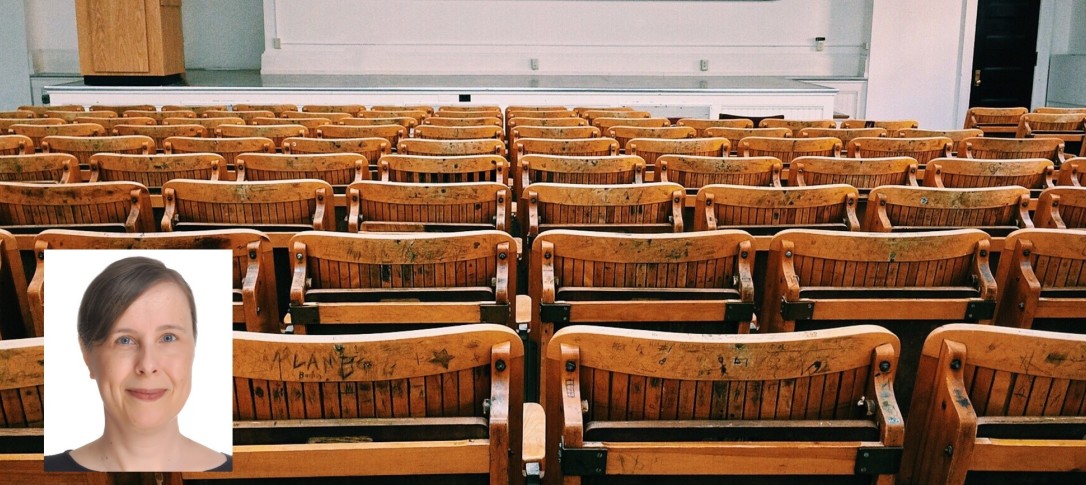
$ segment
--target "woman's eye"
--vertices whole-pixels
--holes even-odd
[[[165,334],[161,339],[165,342],[173,342],[177,341],[177,339],[176,335],[172,334]]]
[[[122,336],[117,339],[116,342],[121,345],[130,345],[134,343],[134,339],[130,337],[126,336]]]

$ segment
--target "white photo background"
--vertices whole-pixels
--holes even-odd
[[[44,451],[47,456],[77,448],[100,437],[104,428],[104,413],[100,395],[80,352],[76,326],[78,308],[86,287],[107,266],[117,260],[134,256],[144,256],[159,260],[182,275],[193,291],[197,309],[197,337],[190,395],[178,418],[182,435],[219,452],[231,453],[233,397],[232,377],[232,253],[227,250],[46,250],[45,282],[45,369],[44,404],[45,424]]]

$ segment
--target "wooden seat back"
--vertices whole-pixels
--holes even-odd
[[[424,120],[432,115],[432,109],[428,111],[424,109],[406,109],[390,107],[374,106],[371,110],[358,113],[357,117],[364,118],[408,117],[414,119],[417,126],[423,124]]]
[[[1086,133],[1086,113],[1051,114],[1047,113],[1026,113],[1019,118],[1018,127],[1015,136],[1019,138],[1047,137],[1052,138],[1059,138],[1067,142],[1082,142],[1083,137]]]
[[[397,146],[400,140],[406,137],[409,129],[399,124],[385,124],[383,125],[371,125],[367,126],[359,125],[323,125],[317,128],[315,132],[317,138],[335,139],[354,138],[383,138],[387,140],[390,148]]]
[[[518,208],[522,218],[521,227],[526,229],[526,236],[532,238],[544,231],[554,229],[574,229],[618,232],[651,233],[683,232],[682,208],[686,197],[682,186],[672,183],[657,182],[653,183],[622,185],[583,185],[548,183],[535,183],[525,188]]]
[[[359,104],[341,104],[339,105],[305,105],[301,106],[301,112],[317,113],[324,114],[331,114],[342,113],[354,116],[361,112],[366,111],[366,106]]]
[[[287,119],[283,118],[258,117],[251,120],[253,126],[267,126],[271,125],[276,126],[287,126],[300,125],[306,128],[307,132],[307,136],[315,136],[316,130],[323,125],[327,125],[332,123],[331,119],[327,118],[312,118],[308,117]]]
[[[618,126],[622,126],[648,128],[654,128],[671,127],[670,119],[661,117],[637,118],[611,117],[600,117],[592,120],[591,125],[600,129],[602,134],[607,134],[611,128]]]
[[[76,118],[80,117],[93,118],[91,117],[106,118],[115,118],[120,116],[116,112],[100,110],[98,111],[78,111],[56,110],[45,111],[44,117],[49,118],[54,118],[63,120],[67,123],[73,123]]]
[[[826,137],[831,137],[836,138],[842,142],[843,146],[847,147],[850,141],[856,138],[865,137],[884,137],[888,135],[887,129],[881,128],[864,128],[802,128],[795,137],[807,138]]]
[[[639,184],[644,182],[645,162],[640,157],[632,155],[576,156],[539,155],[533,154],[523,156],[520,161],[521,165],[520,172],[522,177],[516,188],[520,189],[539,182],[574,184]]]
[[[252,152],[275,153],[276,146],[272,140],[264,137],[232,138],[170,137],[164,143],[164,152],[168,154],[199,153],[214,153],[222,156],[226,163],[228,168],[233,168],[237,156],[242,153]]]
[[[438,110],[430,117],[437,118],[467,118],[490,117],[502,117],[502,112],[500,109],[496,110],[478,109],[480,110],[460,111],[444,111]]]
[[[173,179],[225,180],[227,175],[225,159],[221,155],[208,153],[145,155],[135,155],[101,153],[91,156],[90,163],[90,182],[119,181],[129,181],[139,183],[147,187],[153,193],[160,193],[162,185]]]
[[[815,120],[805,120],[783,119],[766,118],[761,120],[758,125],[759,128],[787,128],[791,130],[793,137],[798,137],[800,131],[804,128],[837,128],[837,122],[831,119]]]
[[[943,157],[950,157],[953,144],[950,138],[942,137],[912,138],[858,137],[848,142],[848,158],[863,158],[907,156],[915,159],[919,167],[923,167],[932,159]]]
[[[4,362],[4,372],[0,372],[0,406],[5,411],[0,417],[0,434],[4,441],[4,449],[0,451],[0,461],[4,468],[4,478],[12,483],[44,483],[57,481],[56,474],[43,475],[44,427],[44,338],[38,337],[9,340],[0,340],[0,362]],[[80,474],[59,475],[72,483],[87,483],[95,478],[92,473]]]
[[[861,230],[855,207],[859,196],[856,188],[841,184],[801,187],[761,187],[722,185],[705,185],[698,191],[695,203],[695,230],[741,229],[756,235],[774,234],[788,228],[804,228],[855,231]]]
[[[957,152],[958,157],[984,159],[1006,159],[1045,158],[1053,161],[1057,169],[1060,169],[1064,160],[1064,141],[1054,138],[1032,138],[1028,139],[1012,138],[978,137],[965,139],[959,144]]]
[[[509,141],[514,142],[521,138],[571,139],[586,138],[598,138],[601,134],[599,128],[581,125],[575,126],[547,126],[517,125],[512,130]]]
[[[155,142],[156,146],[164,146],[165,140],[170,137],[207,137],[207,129],[201,125],[193,124],[153,125],[132,125],[122,124],[114,127],[113,131],[114,135],[138,135],[150,137]]]
[[[77,159],[73,155],[59,153],[51,154],[41,154],[17,155],[0,155],[0,181],[21,182],[68,183],[77,183],[82,182],[82,177]]]
[[[655,172],[656,159],[663,155],[683,155],[721,157],[728,155],[731,149],[729,139],[718,137],[711,138],[693,138],[675,139],[653,138],[634,138],[629,140],[625,147],[627,154],[639,156],[645,160],[647,169]]]
[[[883,328],[868,325],[790,335],[703,335],[583,326],[570,327],[557,332],[545,350],[548,446],[546,475],[575,480],[577,475],[646,475],[657,481],[662,477],[700,475],[724,481],[723,475],[857,475],[870,477],[870,483],[892,483],[898,467],[894,459],[877,468],[861,464],[866,457],[899,451],[904,439],[904,423],[891,385],[898,368],[899,339]],[[566,458],[577,453],[601,457],[590,470]],[[663,481],[683,481],[678,477]]]
[[[34,140],[22,135],[0,135],[0,155],[28,155],[34,153]]]
[[[397,148],[397,153],[407,155],[453,156],[460,155],[494,155],[505,156],[506,150],[504,142],[496,139],[462,140],[444,140],[402,139]]]
[[[100,126],[104,129],[106,134],[115,134],[116,127],[121,125],[130,126],[154,126],[158,124],[155,119],[147,117],[122,117],[120,118],[76,118],[75,124],[82,123],[87,123],[96,124]],[[158,140],[156,140],[156,145],[161,146]]]
[[[929,162],[924,179],[924,185],[932,187],[967,188],[1012,186],[1019,186],[1038,192],[1043,189],[1055,186],[1053,178],[1054,165],[1051,160],[1039,158],[1004,160],[992,160],[957,158],[939,158]]]
[[[811,138],[786,138],[750,136],[740,139],[737,151],[740,156],[748,157],[759,156],[769,156],[778,158],[786,169],[788,168],[794,158],[802,156],[840,157],[842,144],[840,140],[831,137]],[[725,129],[710,129],[711,132]]]
[[[36,148],[42,148],[42,140],[48,136],[68,136],[85,137],[106,135],[107,131],[100,125],[96,123],[71,123],[58,125],[40,124],[15,124],[8,127],[13,135],[21,135],[29,138],[33,142],[30,146],[31,153]]]
[[[463,475],[488,475],[491,484],[517,483],[521,481],[523,346],[514,331],[494,325],[468,325],[454,328],[347,336],[310,336],[268,335],[243,332],[234,333],[235,430],[234,471],[222,477],[237,478],[368,476],[386,480],[387,475],[432,476],[439,481]],[[206,478],[216,475],[197,473],[185,477]]]
[[[205,128],[205,137],[215,137],[216,131],[219,126],[226,125],[244,125],[246,120],[236,117],[215,117],[213,118],[197,118],[193,119],[187,118],[164,118],[160,124],[165,125],[199,125]]]
[[[590,124],[594,125],[594,121],[599,118],[649,118],[653,116],[649,111],[632,110],[617,110],[619,111],[591,109],[580,112],[579,116],[587,120]]]
[[[286,139],[294,137],[309,137],[309,131],[304,125],[297,124],[259,125],[254,124],[246,125],[228,125],[220,125],[216,130],[217,137],[228,138],[245,138],[262,137],[270,139],[276,147],[282,147]]]
[[[438,105],[434,114],[447,113],[456,113],[465,112],[484,111],[494,113],[498,116],[502,116],[502,108],[498,105]]]
[[[636,111],[636,108],[628,106],[605,106],[576,106],[571,110],[578,116],[584,117],[584,113],[588,111],[624,112],[627,111]]]
[[[1030,228],[1034,226],[1028,212],[1029,204],[1029,190],[1022,187],[948,188],[894,186],[882,186],[871,191],[864,221],[865,230],[875,232],[906,232],[938,229],[974,227],[982,229],[994,236],[1003,236],[1020,228]]]
[[[848,158],[814,157],[806,156],[794,159],[789,170],[788,179],[790,186],[838,184],[847,184],[856,188],[866,195],[869,190],[882,185],[895,185],[918,186],[917,175],[917,163],[915,159],[906,156],[867,158]]]
[[[887,130],[887,132],[894,133],[903,129],[915,129],[919,127],[919,122],[916,120],[874,120],[852,119],[845,119],[840,123],[840,128],[848,129],[871,128],[881,128]]]
[[[309,119],[324,120],[328,120],[328,124],[335,124],[344,119],[348,119],[353,117],[352,113],[340,112],[317,112],[295,111],[282,112],[281,119],[285,119],[300,122]]]
[[[424,124],[428,125],[452,127],[457,126],[494,126],[503,127],[501,116],[478,116],[465,118],[461,117],[431,117],[424,120]]]
[[[790,230],[779,233],[770,243],[766,288],[759,318],[764,332],[788,332],[796,330],[796,321],[832,323],[881,320],[958,321],[989,321],[994,314],[997,286],[988,264],[990,237],[976,228],[950,231],[898,234],[855,233],[808,230]]]
[[[393,154],[383,156],[378,162],[378,179],[387,182],[431,183],[480,182],[498,182],[506,185],[509,179],[507,160],[499,155],[471,155],[437,156]]]
[[[1086,187],[1054,187],[1043,190],[1037,202],[1036,219],[1036,227],[1063,229],[1073,228],[1077,229],[1086,228]]]
[[[161,223],[162,230],[167,232],[247,227],[268,233],[277,247],[281,247],[288,237],[296,232],[308,230],[335,230],[332,187],[326,181],[310,179],[298,179],[282,181],[236,182],[175,179],[165,183],[162,188],[165,210]]]
[[[986,135],[994,134],[1007,136],[1016,132],[1019,118],[1029,112],[1028,108],[1022,107],[1004,108],[982,107],[971,107],[967,112],[964,127],[966,129],[981,129]]]
[[[1086,256],[1086,232],[1080,230],[1024,229],[1012,233],[1006,237],[996,276],[1000,292],[995,324],[1004,326],[1024,328],[1033,328],[1035,319],[1080,319],[1086,316]]]
[[[362,181],[351,184],[347,191],[348,205],[348,232],[370,231],[399,232],[451,232],[490,229],[511,232],[512,203],[510,191],[505,184],[494,182],[476,182],[427,184],[372,181]]]
[[[515,117],[514,114],[517,114],[527,116],[534,112],[558,112],[569,113],[569,116],[576,116],[576,113],[572,110],[565,106],[557,105],[509,105],[505,107],[506,118],[509,119]]]
[[[231,250],[233,263],[232,297],[233,319],[236,328],[254,332],[280,333],[278,302],[276,298],[276,277],[273,264],[271,243],[267,235],[248,229],[232,229],[175,233],[154,233],[116,234],[96,232],[50,229],[37,236],[33,245],[38,267],[27,291],[38,330],[44,322],[44,295],[46,250],[65,249],[221,249]]]
[[[237,181],[266,181],[300,179],[315,179],[322,180],[330,184],[336,193],[345,193],[346,187],[352,183],[372,179],[369,166],[365,157],[352,153],[306,154],[279,154],[246,153],[238,155],[236,163]]]
[[[620,125],[609,128],[607,132],[609,137],[616,139],[619,142],[620,150],[626,149],[629,141],[636,138],[659,139],[679,139],[694,138],[697,133],[696,129],[689,127],[641,127]]]
[[[163,105],[160,110],[165,112],[172,111],[192,111],[196,114],[198,118],[202,118],[207,111],[216,110],[223,111],[227,110],[227,105]]]
[[[565,111],[566,115],[562,116],[547,117],[539,116],[536,111],[523,116],[509,117],[506,120],[506,138],[510,143],[511,150],[515,149],[514,140],[515,142],[514,130],[521,127],[535,126],[540,127],[585,127],[590,126],[587,121],[582,118],[575,116],[572,111]],[[582,136],[578,138],[585,138],[598,137],[599,134],[592,136]],[[545,136],[531,138],[547,138]]]
[[[1080,437],[1084,419],[1083,396],[1086,384],[1086,337],[1080,335],[977,325],[948,325],[933,331],[924,344],[905,437],[902,478],[905,483],[964,483],[968,471],[1080,472],[1086,459],[1086,445]],[[1078,474],[1069,474],[1060,480],[1074,480]]]
[[[0,227],[19,235],[33,235],[51,227],[83,229],[116,232],[151,232],[155,230],[148,189],[141,184],[130,182],[107,182],[72,184],[33,184],[14,182],[1,182],[0,187]],[[27,242],[20,241],[20,248],[30,249],[32,237],[24,236]]]
[[[37,117],[35,113],[31,111],[21,110],[5,110],[0,112],[0,118],[9,119],[34,119]]]
[[[975,137],[982,137],[985,133],[979,129],[961,129],[939,130],[908,128],[891,132],[891,136],[900,138],[946,137],[951,139],[954,144],[953,146],[956,152],[958,144],[966,138]]]
[[[405,117],[387,116],[383,113],[378,113],[382,116],[367,118],[346,118],[341,120],[337,123],[347,126],[363,126],[386,125],[392,124],[402,126],[409,135],[418,124],[417,119],[410,117]]]
[[[139,105],[90,105],[90,111],[112,111],[118,116],[123,116],[124,113],[128,111],[157,111],[154,105],[145,104]]]
[[[727,119],[729,120],[713,119],[683,118],[677,121],[676,126],[689,126],[696,130],[696,137],[709,137],[714,135],[707,134],[706,130],[709,128],[721,127],[736,128],[754,128],[753,121],[748,119]]]
[[[503,139],[505,134],[503,127],[491,125],[477,126],[439,126],[430,124],[417,127],[414,131],[414,136],[421,139],[465,140],[482,139]]]
[[[323,139],[307,138],[297,138],[293,137],[283,140],[283,152],[290,154],[318,154],[341,153],[353,153],[363,156],[370,164],[369,169],[371,173],[376,172],[375,162],[383,156],[391,153],[392,146],[387,139],[375,137],[361,138]]]
[[[82,105],[21,105],[16,108],[17,110],[34,112],[37,117],[45,117],[45,113],[49,111],[85,111],[85,107]]]
[[[62,120],[51,118],[0,118],[0,136],[9,134],[10,127],[17,124],[22,125],[65,125],[66,123]]]
[[[184,118],[193,119],[197,118],[197,113],[192,110],[165,110],[161,111],[151,110],[127,110],[122,113],[122,118],[149,118],[155,120],[155,124],[164,124],[161,122],[167,118]]]
[[[500,231],[488,230],[439,234],[306,232],[297,235],[289,242],[293,269],[290,297],[290,311],[295,333],[335,331],[344,324],[444,325],[487,322],[515,326],[517,247],[511,235]]]
[[[427,104],[419,104],[417,105],[375,105],[371,106],[368,112],[388,112],[411,111],[418,111],[424,113],[427,117],[432,116],[435,112],[434,106]]]
[[[1082,186],[1086,185],[1086,157],[1077,157],[1069,160],[1061,166],[1059,173],[1059,185],[1066,186]]]
[[[247,124],[252,124],[252,119],[259,117],[276,117],[275,112],[268,110],[207,110],[199,116],[208,118],[225,117],[232,117],[241,118]]]
[[[712,184],[721,184],[781,187],[781,161],[773,157],[715,157],[684,155],[662,155],[657,158],[657,173],[660,181],[677,183],[683,186],[689,194],[695,194],[701,187]]]
[[[1038,107],[1032,111],[1035,113],[1063,114],[1086,113],[1086,108],[1057,107]]]
[[[282,113],[289,111],[299,111],[298,106],[294,104],[233,104],[233,111],[269,111],[273,113],[275,117],[281,117]]]
[[[27,278],[21,258],[19,245],[15,237],[7,231],[0,229],[0,341],[30,337],[43,336],[42,332],[35,328],[27,294]]]
[[[712,137],[722,137],[728,139],[733,153],[737,153],[740,149],[740,142],[743,138],[750,137],[760,137],[783,138],[792,136],[792,130],[785,128],[744,128],[721,126],[723,127],[711,127],[704,130],[705,136]],[[723,121],[751,121],[745,118],[736,120],[720,120]]]

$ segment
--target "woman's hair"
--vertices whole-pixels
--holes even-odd
[[[78,311],[77,328],[81,344],[88,349],[106,339],[114,324],[135,300],[153,286],[159,283],[166,282],[174,284],[181,289],[188,301],[194,338],[196,334],[196,311],[194,297],[190,287],[178,272],[165,266],[161,261],[145,257],[129,257],[114,262],[104,269],[90,284],[85,291]]]

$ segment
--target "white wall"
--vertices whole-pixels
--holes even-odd
[[[264,40],[263,27],[263,0],[232,0],[227,2],[210,0],[183,0],[182,5],[182,21],[185,50],[186,67],[190,69],[259,69]],[[74,0],[26,0],[26,23],[29,54],[35,73],[79,73],[79,63]]]
[[[971,65],[977,0],[875,0],[872,15],[871,49],[868,76],[867,117],[873,119],[917,119],[922,127],[937,129],[959,128],[964,120],[965,106],[968,102],[968,86],[963,96],[963,65],[967,72]]]
[[[1048,0],[1055,2],[1052,29],[1051,62],[1048,66],[1047,94],[1043,104],[1050,106],[1077,107],[1086,107],[1086,33],[1086,3],[1079,0]]]
[[[782,0],[767,2],[500,0],[469,1],[453,0],[266,0],[265,7],[267,46],[262,63],[263,73],[396,74],[674,74],[701,75],[699,60],[708,60],[708,75],[862,76],[872,0]],[[813,39],[826,36],[826,51],[816,53]],[[538,71],[531,71],[532,58],[538,59]]]
[[[0,110],[11,110],[20,105],[31,104],[31,89],[29,79],[29,64],[25,55],[27,42],[25,26],[23,20],[24,5],[22,0],[0,0],[0,12],[5,12],[0,17],[0,49],[0,95]]]

